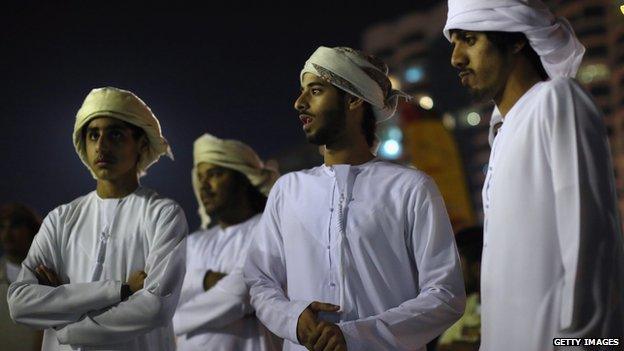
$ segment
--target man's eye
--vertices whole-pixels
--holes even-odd
[[[114,140],[120,140],[122,136],[122,133],[119,131],[111,131],[110,136],[111,139]]]
[[[319,89],[311,89],[312,94],[315,95],[316,95],[322,91]]]
[[[92,132],[88,134],[88,136],[89,140],[90,140],[94,141],[98,139],[98,134],[94,132]]]
[[[466,37],[466,40],[465,40],[467,44],[472,45],[475,43],[476,39],[473,37]]]

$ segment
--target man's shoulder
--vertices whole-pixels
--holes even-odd
[[[406,183],[412,186],[416,186],[425,182],[429,182],[431,178],[425,173],[410,165],[405,165],[387,161],[380,161],[382,160],[376,162],[370,172],[375,177],[380,177],[393,180],[394,182],[399,181],[399,183]]]
[[[48,213],[47,218],[52,216],[62,218],[67,217],[80,212],[87,208],[89,203],[94,199],[95,194],[95,190],[83,195],[78,197],[69,202],[59,205],[52,210]]]
[[[534,101],[530,104],[539,111],[544,112],[535,114],[536,121],[549,124],[562,118],[567,119],[600,119],[602,114],[599,108],[590,93],[578,83],[575,79],[567,77],[558,77],[542,83],[542,87]]]
[[[139,206],[143,206],[151,210],[155,210],[159,211],[166,208],[170,208],[173,210],[181,210],[180,206],[175,200],[161,195],[153,189],[142,187],[131,195],[133,203]]]
[[[562,99],[572,99],[577,95],[589,96],[589,94],[574,78],[566,77],[558,77],[542,82],[540,91],[538,95],[542,100],[549,101],[554,101]]]
[[[319,176],[323,166],[318,166],[312,168],[294,171],[289,172],[284,174],[278,178],[274,185],[274,188],[279,188],[297,184],[303,180],[307,178],[311,178]]]
[[[218,230],[216,225],[207,229],[203,228],[199,228],[188,235],[187,240],[189,246],[196,246],[203,242],[208,240],[212,237],[214,237],[214,235]]]

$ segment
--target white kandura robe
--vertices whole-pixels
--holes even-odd
[[[458,319],[464,311],[465,295],[459,260],[452,231],[442,197],[431,179],[422,172],[376,159],[358,166],[338,165],[332,167],[322,166],[285,175],[279,179],[270,194],[266,208],[250,249],[244,269],[245,280],[250,287],[251,301],[260,320],[277,335],[285,339],[284,350],[305,350],[297,341],[296,327],[299,315],[314,300],[340,305],[343,311],[339,314],[321,313],[320,318],[337,323],[344,334],[349,350],[424,350],[426,343],[441,333]]]
[[[243,280],[241,265],[245,258],[256,226],[261,216],[259,214],[242,223],[224,228],[217,225],[207,230],[202,229],[190,235],[187,241],[187,269],[179,303],[173,319],[174,329],[177,337],[177,350],[182,351],[206,350],[219,351],[256,351],[277,349],[272,343],[279,343],[275,337],[263,326],[253,314],[249,301],[248,289]],[[228,274],[207,292],[203,287],[204,277],[207,270]]]
[[[173,350],[175,346],[171,320],[178,300],[184,274],[187,226],[183,211],[174,201],[161,197],[150,189],[140,187],[131,194],[118,200],[102,199],[94,191],[67,204],[58,207],[48,214],[34,240],[17,281],[10,285],[8,298],[12,316],[17,322],[45,330],[43,350]],[[131,273],[143,269],[147,274],[143,288],[120,303],[120,289]],[[39,285],[33,269],[41,263],[56,272],[64,284],[58,287]]]
[[[485,217],[481,283],[482,313],[482,332],[481,351],[540,351],[553,350],[553,337],[585,337],[622,338],[624,333],[624,264],[623,243],[617,209],[611,157],[601,114],[587,93],[571,78],[558,78],[538,83],[522,96],[507,114],[494,142],[483,194]]]

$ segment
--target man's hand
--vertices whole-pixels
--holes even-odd
[[[204,278],[203,286],[205,291],[207,291],[215,285],[221,279],[227,275],[228,274],[208,270],[205,275]]]
[[[63,284],[60,279],[54,270],[50,269],[43,265],[40,265],[35,268],[35,274],[37,278],[40,285],[44,285],[53,287],[57,287]]]
[[[318,325],[317,330],[312,334],[311,339],[315,339],[316,341],[313,346],[312,350],[317,351],[347,351],[346,342],[343,334],[340,328],[336,324],[322,321]]]
[[[144,281],[147,276],[147,275],[143,270],[139,270],[131,273],[126,284],[129,286],[131,294],[132,294],[138,291],[143,288],[144,284]]]
[[[314,350],[314,346],[323,331],[317,318],[318,312],[337,312],[341,307],[331,304],[314,301],[302,312],[298,319],[297,328],[297,336],[300,343],[301,344],[310,350]]]

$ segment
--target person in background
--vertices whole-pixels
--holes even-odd
[[[439,338],[437,351],[478,351],[480,344],[480,277],[481,257],[483,242],[483,229],[480,225],[460,230],[455,236],[461,260],[464,279],[466,287],[467,300],[464,315]]]
[[[6,297],[9,285],[17,279],[21,266],[22,261],[26,258],[33,239],[38,231],[41,224],[41,219],[33,210],[21,204],[14,203],[0,206],[0,244],[2,255],[0,259],[0,311],[0,343],[4,351],[40,350],[43,336],[42,332],[16,323],[11,320]]]
[[[266,197],[278,175],[277,170],[262,162],[253,149],[240,141],[220,139],[205,133],[194,142],[194,166],[192,172],[192,184],[199,206],[199,214],[202,221],[200,229],[187,238],[187,268],[180,300],[172,322],[177,336],[177,348],[181,351],[199,351],[203,350],[222,351],[254,351],[277,350],[282,343],[258,321],[249,303],[249,294],[242,275],[241,267],[266,202]]]

